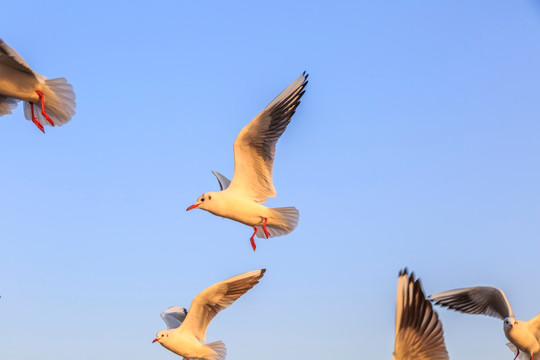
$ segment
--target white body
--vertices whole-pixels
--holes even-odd
[[[267,220],[267,227],[271,237],[281,235],[292,231],[298,222],[298,212],[296,216],[287,216],[280,212],[237,194],[227,189],[225,191],[208,193],[212,198],[213,206],[204,209],[215,215],[233,220],[249,226],[261,227],[266,217]],[[296,209],[292,208],[277,208],[280,209],[289,209],[293,214]],[[258,230],[257,235],[263,237],[263,232]]]
[[[161,345],[176,354],[188,359],[205,359],[214,360],[220,359],[220,354],[207,345],[202,344],[196,339],[194,335],[184,331],[178,330],[180,331],[169,331],[169,336],[164,338],[164,340],[159,341]]]

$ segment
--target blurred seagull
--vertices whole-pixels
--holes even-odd
[[[24,101],[24,111],[26,119],[31,120],[44,133],[44,125],[60,126],[70,121],[75,112],[75,96],[72,86],[63,78],[49,79],[33,71],[20,55],[0,38],[0,116],[11,114],[11,110],[15,108],[19,99]],[[41,112],[34,110],[34,104],[41,106]]]
[[[409,277],[406,268],[399,273],[397,288],[396,313],[395,347],[394,349],[393,360],[447,360],[449,359],[444,340],[442,324],[439,319],[430,302],[425,296],[419,279],[415,281],[413,273]]]
[[[259,282],[266,270],[262,269],[238,275],[213,285],[200,293],[193,300],[189,312],[179,307],[172,307],[163,312],[161,316],[167,325],[168,330],[159,331],[153,342],[158,342],[163,346],[174,353],[187,359],[222,360],[226,357],[226,349],[224,343],[219,341],[201,345],[201,341],[206,341],[206,331],[210,322],[218,312],[232,304],[233,302]]]
[[[493,287],[483,286],[478,286],[447,291],[435,294],[430,296],[431,300],[436,304],[461,312],[471,314],[482,314],[498,318],[504,321],[503,329],[507,339],[512,343],[507,345],[513,350],[516,355],[514,360],[519,356],[520,350],[527,354],[527,359],[534,360],[540,360],[540,314],[531,320],[527,321],[520,321],[515,319],[514,314],[506,297],[502,290]]]
[[[284,235],[293,231],[297,225],[299,217],[299,211],[294,207],[268,208],[260,204],[265,202],[268,197],[275,197],[276,193],[272,180],[272,170],[276,143],[286,128],[300,103],[300,99],[304,93],[308,75],[304,72],[280,94],[240,132],[234,143],[235,168],[232,181],[214,170],[213,173],[217,178],[222,191],[204,193],[194,204],[188,207],[186,211],[198,208],[208,211],[215,215],[227,218],[253,227],[254,232],[250,239],[253,250],[257,249],[253,236],[269,238]]]

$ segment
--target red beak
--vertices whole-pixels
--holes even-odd
[[[156,338],[151,342],[154,343],[158,341],[158,338]]]
[[[200,204],[194,204],[190,206],[185,210],[187,211],[197,208]]]

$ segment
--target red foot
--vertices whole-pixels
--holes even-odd
[[[266,227],[267,221],[268,223],[268,218],[265,217],[264,219],[263,226],[262,225],[263,229],[263,230],[267,239],[269,238],[270,233],[268,231]]]
[[[521,350],[517,349],[517,353],[514,359],[512,360],[516,360],[518,358],[520,351]]]
[[[37,93],[40,98],[41,102],[42,114],[47,120],[50,124],[52,126],[54,126],[54,123],[46,112],[45,109],[44,100],[44,96],[40,91],[36,90],[35,92]]]
[[[33,103],[30,102],[31,114],[33,123],[44,133],[45,133],[43,125],[38,121],[37,120],[35,116],[34,111]]]
[[[255,235],[257,234],[258,230],[255,226],[254,228],[253,226],[254,232],[251,237],[250,239],[251,245],[253,249],[254,252],[256,249],[256,245],[254,239]]]

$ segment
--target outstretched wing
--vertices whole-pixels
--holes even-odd
[[[212,172],[216,177],[219,183],[221,190],[224,190],[228,188],[231,182],[228,178],[216,171],[212,171]]]
[[[304,93],[308,75],[304,73],[299,77],[280,94],[240,132],[234,143],[235,171],[229,190],[237,192],[258,202],[265,202],[268,197],[274,197],[276,193],[272,181],[272,170],[276,143],[286,128],[300,103],[300,99]]]
[[[42,81],[46,79],[45,77],[39,74],[35,73],[25,61],[17,52],[1,39],[0,40],[0,64],[14,69],[19,71],[28,73],[33,75],[37,78]]]
[[[187,314],[187,310],[184,308],[176,306],[172,306],[174,307],[170,307],[160,314],[162,318],[166,324],[168,329],[178,328],[184,320]]]
[[[12,110],[16,108],[17,106],[17,99],[12,98],[5,96],[0,95],[0,116],[11,114]]]
[[[421,285],[420,280],[414,280],[414,274],[408,275],[406,268],[399,273],[397,292],[396,315],[396,324],[395,347],[393,357],[394,360],[445,360],[449,359],[445,344],[442,325],[430,302],[424,295]]]
[[[485,286],[475,287],[457,289],[430,295],[430,299],[436,304],[465,313],[472,314],[481,314],[499,318],[503,320],[508,316],[515,317],[506,297],[502,290],[493,287]]]
[[[190,332],[200,341],[206,341],[206,331],[209,324],[218,312],[232,304],[233,302],[259,282],[259,280],[264,274],[266,269],[252,271],[238,275],[213,285],[208,288],[197,295],[192,302],[190,309],[179,330]]]

